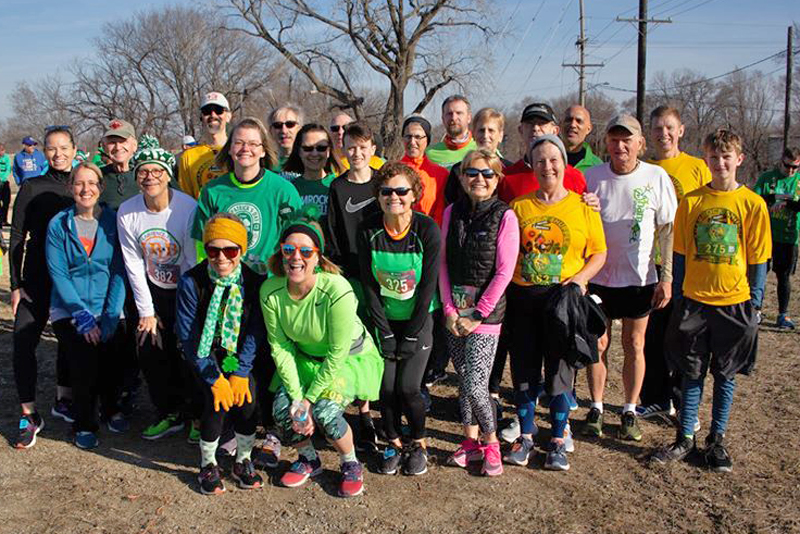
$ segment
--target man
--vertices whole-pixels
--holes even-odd
[[[571,105],[565,112],[562,124],[562,139],[567,150],[568,163],[583,173],[587,168],[604,163],[601,159],[593,153],[589,144],[586,139],[593,129],[590,113],[586,108],[580,105]]]
[[[10,204],[10,192],[9,177],[12,171],[12,164],[8,155],[4,144],[0,142],[0,227],[9,225],[7,217]]]
[[[189,135],[185,135],[182,139],[182,150],[185,151],[189,149],[198,145],[197,141],[196,140],[193,136]]]
[[[304,115],[301,107],[288,103],[275,109],[269,114],[269,126],[273,137],[276,141],[278,146],[278,167],[270,170],[277,172],[281,171],[292,150],[295,138],[298,132],[303,125]]]
[[[547,134],[558,135],[560,131],[557,120],[551,107],[543,103],[533,103],[524,108],[518,129],[526,154],[532,140],[537,137]],[[497,191],[499,198],[507,203],[520,196],[535,190],[539,187],[536,177],[527,160],[527,156],[523,156],[519,161],[504,169],[505,177],[498,186]],[[579,194],[586,192],[586,182],[581,172],[570,165],[566,166],[564,180],[564,187]]]
[[[412,208],[417,211],[421,212],[431,217],[440,225],[444,209],[444,189],[448,174],[448,169],[433,163],[427,156],[425,150],[430,141],[431,129],[431,123],[421,115],[412,114],[404,120],[401,130],[403,137],[404,155],[399,161],[416,170],[420,177],[423,187],[423,195]]]
[[[772,247],[772,269],[777,276],[778,312],[776,327],[783,329],[795,329],[795,324],[787,315],[791,292],[791,277],[795,272],[797,261],[800,224],[797,214],[800,209],[800,155],[800,147],[787,147],[783,152],[780,164],[774,169],[766,172],[759,177],[754,191],[764,198],[768,205],[771,223]]]
[[[212,179],[224,173],[213,164],[218,153],[228,140],[227,127],[232,118],[229,103],[225,96],[218,92],[210,92],[203,96],[200,106],[201,120],[205,130],[199,145],[189,149],[182,153],[178,167],[178,184],[180,189],[195,199],[199,197],[201,188]]]
[[[26,180],[30,178],[42,175],[47,169],[47,162],[43,154],[36,148],[38,143],[31,136],[26,136],[22,141],[23,148],[15,156],[13,164],[13,174],[17,185],[19,186]]]
[[[623,376],[624,402],[618,435],[619,439],[639,441],[643,438],[636,417],[636,406],[645,372],[644,346],[648,317],[650,310],[663,308],[670,301],[672,274],[672,226],[677,207],[674,189],[668,175],[662,168],[639,160],[639,154],[645,146],[640,123],[632,115],[620,115],[609,122],[606,132],[606,146],[610,162],[587,169],[587,188],[600,198],[601,212],[608,250],[606,263],[590,283],[590,292],[600,297],[609,322],[606,333],[599,341],[600,361],[589,366],[587,372],[592,402],[584,430],[590,436],[601,437],[603,433],[603,397],[607,371],[606,362],[611,334],[611,320],[622,319],[622,342],[624,355]],[[656,235],[662,256],[662,266],[659,278],[653,261]]]
[[[667,356],[664,350],[667,326],[672,313],[672,301],[661,310],[653,310],[649,318],[645,340],[645,357],[646,371],[640,395],[641,405],[637,407],[637,415],[643,419],[672,416],[680,403],[681,377],[679,373],[671,373],[667,364]],[[666,171],[672,182],[678,204],[686,195],[711,181],[711,175],[705,161],[681,151],[679,144],[684,135],[685,129],[678,110],[672,107],[661,105],[652,111],[650,117],[650,139],[654,152],[654,158],[648,161],[661,167]],[[661,269],[660,262],[656,268]]]
[[[347,156],[347,151],[344,146],[344,134],[347,126],[353,123],[354,119],[344,112],[340,112],[332,118],[330,127],[331,137],[337,150],[341,154],[340,161],[345,170],[350,169],[350,163]],[[384,160],[375,154],[373,149],[373,153],[369,159],[368,163],[368,167],[374,170],[378,169],[384,164]]]
[[[449,169],[454,164],[461,161],[468,152],[475,149],[477,145],[473,139],[470,125],[472,121],[471,106],[467,98],[461,95],[452,95],[443,101],[442,110],[442,121],[446,134],[441,142],[428,146],[426,153],[428,158],[434,163]]]
[[[112,210],[117,210],[122,202],[138,194],[139,190],[130,162],[138,147],[138,143],[133,125],[123,120],[115,119],[108,124],[101,141],[104,151],[110,162],[102,168],[105,185],[100,197],[100,202],[105,202]]]

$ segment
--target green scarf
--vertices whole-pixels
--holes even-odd
[[[243,301],[241,292],[238,282],[241,276],[241,263],[233,272],[226,276],[220,276],[209,264],[208,269],[209,275],[215,287],[209,304],[197,352],[198,358],[205,358],[209,356],[218,324],[221,320],[220,334],[222,347],[227,351],[228,355],[222,362],[223,372],[232,373],[238,368],[238,359],[236,355],[243,308]],[[224,310],[224,315],[219,314],[222,303],[222,298],[226,288],[230,288]]]

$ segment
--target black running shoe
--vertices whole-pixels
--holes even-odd
[[[684,459],[695,450],[696,446],[694,437],[689,438],[682,435],[678,435],[675,442],[654,452],[650,458],[651,463],[665,464]]]
[[[447,378],[447,373],[442,370],[432,370],[426,374],[424,380],[424,384],[426,387],[430,387],[439,382]]]
[[[359,430],[358,434],[359,438],[356,444],[357,451],[373,453],[378,453],[378,442],[374,423],[371,417],[360,416]]]
[[[201,469],[198,479],[200,486],[200,490],[203,495],[217,495],[225,492],[225,488],[221,480],[219,467],[213,464],[209,464]]]
[[[403,454],[403,474],[413,476],[425,474],[427,471],[427,461],[428,457],[426,449],[417,442],[412,442],[412,444],[407,447]]]
[[[705,445],[704,456],[708,467],[715,472],[730,473],[732,470],[732,462],[729,454],[724,445],[724,435],[717,433],[713,433],[708,435],[705,441]]]
[[[401,461],[401,454],[399,450],[392,445],[388,445],[384,450],[381,460],[381,464],[379,469],[380,473],[390,475],[396,474],[399,465]]]
[[[19,424],[19,432],[17,441],[15,447],[19,449],[26,449],[35,445],[36,441],[36,437],[44,427],[44,419],[37,413],[33,413],[31,414],[25,414],[21,416]]]
[[[257,489],[262,487],[263,483],[262,477],[256,473],[253,464],[249,459],[246,459],[241,462],[235,462],[232,471],[232,478],[237,481],[238,487],[242,489]]]

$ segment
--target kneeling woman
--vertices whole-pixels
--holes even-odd
[[[294,488],[322,471],[321,462],[312,444],[311,438],[317,425],[340,454],[342,477],[339,494],[345,497],[359,495],[363,489],[363,468],[356,458],[352,431],[343,416],[345,408],[356,399],[377,400],[384,365],[371,338],[356,314],[357,300],[350,285],[335,266],[324,255],[324,240],[320,224],[301,215],[288,223],[280,236],[280,250],[269,260],[270,270],[275,275],[261,286],[260,299],[280,386],[275,397],[273,412],[276,423],[284,434],[283,438],[298,450],[299,458],[281,478],[281,484]]]
[[[258,419],[255,407],[256,384],[251,373],[257,349],[263,345],[266,335],[258,299],[259,286],[265,279],[241,262],[247,250],[247,230],[239,218],[229,213],[219,213],[209,219],[204,227],[203,244],[208,258],[182,275],[177,293],[176,331],[186,360],[192,364],[204,401],[200,430],[201,471],[198,479],[202,494],[219,494],[225,490],[215,456],[226,413],[230,412],[236,437],[237,449],[232,475],[241,489],[261,488],[262,479],[255,471],[250,459]]]

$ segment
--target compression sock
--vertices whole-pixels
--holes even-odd
[[[568,393],[563,393],[552,398],[550,404],[550,409],[552,429],[552,437],[556,438],[563,439],[565,430],[568,423],[569,407]]]
[[[204,467],[208,465],[217,465],[216,454],[219,442],[219,438],[213,441],[205,441],[201,439],[199,442],[201,457],[201,467]]]
[[[237,447],[236,462],[240,463],[246,460],[250,460],[251,453],[255,440],[255,434],[246,435],[235,433]]]
[[[340,456],[340,460],[342,464],[349,462],[358,462],[355,450],[355,448],[354,448],[348,453],[341,453]]]
[[[309,441],[309,444],[302,447],[297,447],[298,454],[303,457],[310,462],[317,459],[317,454],[312,444]]]

